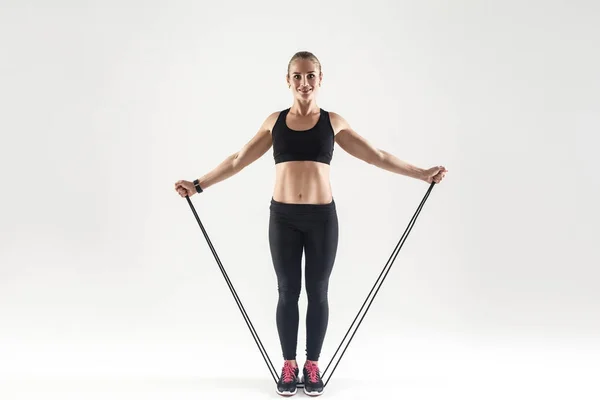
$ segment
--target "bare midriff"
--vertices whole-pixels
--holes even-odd
[[[328,164],[311,161],[289,161],[276,164],[276,180],[273,195],[274,200],[282,203],[299,204],[328,204],[332,202],[332,191],[329,177],[330,167]]]

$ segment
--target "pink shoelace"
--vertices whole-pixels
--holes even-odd
[[[309,382],[314,383],[318,382],[319,369],[318,368],[317,364],[310,362],[305,363],[305,367],[307,371],[309,376]]]
[[[295,376],[295,369],[293,365],[289,362],[285,361],[284,364],[282,372],[283,382],[286,383],[292,382]]]

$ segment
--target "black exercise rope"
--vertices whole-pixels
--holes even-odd
[[[424,197],[410,221],[407,227],[379,276],[353,321],[337,349],[323,373],[323,378],[335,358],[343,343],[366,304],[373,291],[381,278],[381,281],[369,303],[364,313],[336,363],[327,380],[324,384],[324,388],[327,385],[332,375],[344,354],[348,346],[353,338],[366,315],[374,299],[390,270],[392,265],[404,243],[424,205],[436,182],[432,182]]]
[[[204,227],[200,220],[196,211],[188,195],[185,196],[194,214],[207,242],[224,277],[244,318],[263,357],[276,384],[277,384],[279,378],[277,372],[270,359],[251,322],[225,270],[208,236]]]
[[[328,383],[339,362],[345,353],[347,348],[352,340],[370,307],[375,297],[388,274],[391,267],[404,243],[434,186],[436,182],[432,182],[424,197],[391,255],[364,302],[358,313],[323,373],[323,378],[332,363],[362,311],[374,290],[375,291],[364,313],[336,363],[327,380],[324,384],[324,388]],[[189,197],[186,194],[186,198],[210,248],[236,302],[259,349],[276,384],[277,384],[279,377],[275,368],[253,326],[223,266]]]

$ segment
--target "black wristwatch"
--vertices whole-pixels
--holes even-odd
[[[204,190],[200,187],[199,182],[199,180],[197,179],[193,181],[193,183],[196,189],[197,193],[202,193],[203,191]]]

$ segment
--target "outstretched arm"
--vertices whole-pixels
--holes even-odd
[[[265,120],[255,135],[238,151],[230,155],[213,169],[204,175],[198,178],[200,187],[204,190],[220,182],[229,178],[238,173],[258,159],[268,151],[272,145],[271,130],[278,113],[273,113]],[[195,188],[192,182],[184,180],[180,180],[175,183],[175,190],[183,197],[192,195],[196,193]]]
[[[332,112],[330,114],[333,128],[337,133],[335,137],[336,142],[340,147],[351,155],[370,164],[388,171],[431,183],[433,179],[438,184],[443,178],[447,170],[442,166],[425,169],[418,167],[400,159],[386,151],[375,147],[367,140],[354,131],[342,117]]]
[[[272,145],[272,141],[271,137],[270,128],[273,125],[272,120],[278,116],[274,112],[265,120],[255,135],[237,152],[228,157],[214,169],[206,174],[199,178],[199,183],[202,188],[207,188],[232,176],[238,173],[258,159],[268,151]]]

